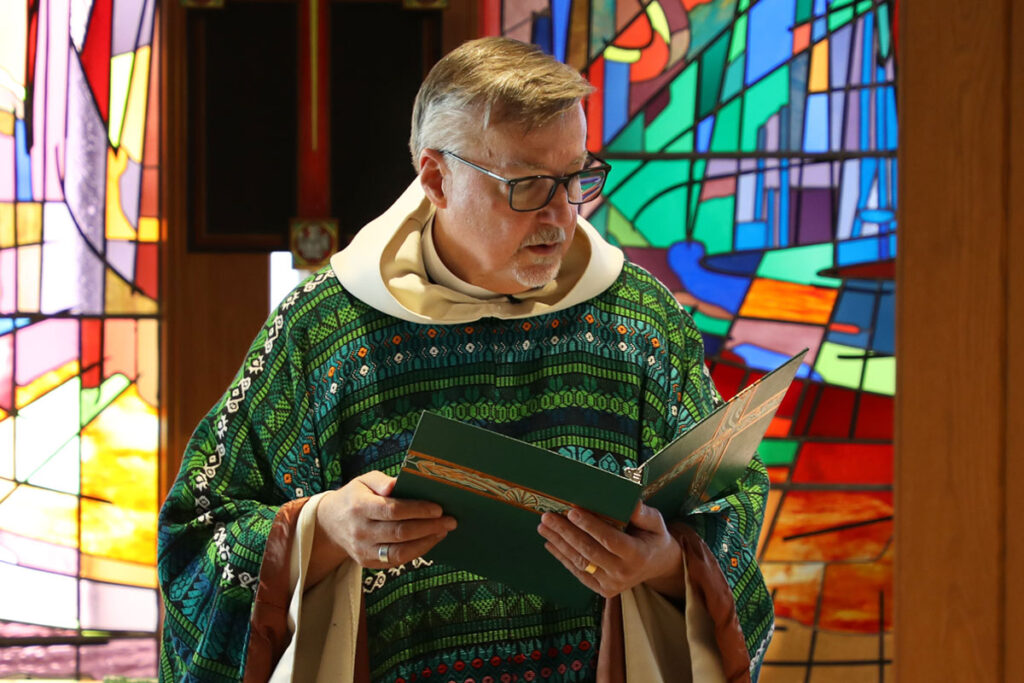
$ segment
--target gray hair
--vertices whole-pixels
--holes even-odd
[[[460,152],[468,137],[482,133],[490,124],[513,123],[527,130],[543,126],[573,108],[594,89],[579,72],[544,53],[536,46],[501,37],[488,37],[466,42],[441,59],[431,70],[421,86],[414,102],[409,146],[414,168],[418,174],[420,153],[427,148]]]

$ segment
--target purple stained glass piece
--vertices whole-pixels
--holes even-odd
[[[65,186],[68,206],[79,229],[97,251],[102,252],[104,239],[107,163],[108,144],[106,127],[97,109],[77,55],[73,54],[71,60],[68,95],[68,126],[66,140],[66,155]]]

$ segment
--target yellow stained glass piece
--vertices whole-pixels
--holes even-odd
[[[138,292],[132,290],[131,286],[119,275],[111,269],[106,268],[106,313],[110,315],[133,314],[154,314],[158,312],[158,307],[156,301]]]
[[[69,547],[76,547],[78,540],[78,498],[70,494],[50,491],[27,485],[21,483],[0,504],[0,529],[19,535]]]
[[[824,92],[828,91],[829,53],[829,44],[827,38],[814,45],[812,52],[810,69],[808,83],[808,88],[809,92]]]
[[[15,127],[15,117],[13,111],[0,110],[0,134],[8,136],[13,136]]]
[[[125,150],[129,158],[141,164],[144,145],[145,124],[146,116],[146,100],[149,87],[150,46],[142,46],[136,52],[136,57],[133,61],[130,85],[127,96],[125,115],[120,142],[121,149]]]
[[[154,503],[150,510],[130,509],[120,504],[106,503],[83,498],[81,508],[81,550],[90,554],[134,562],[156,564],[156,540],[157,510]],[[155,480],[151,486],[146,486],[140,482],[139,487],[156,489]]]
[[[42,240],[42,204],[35,202],[21,202],[16,204],[16,215],[15,219],[16,229],[16,238],[19,245],[39,244]]]
[[[17,280],[18,284],[17,299],[18,312],[25,313],[35,313],[39,312],[40,292],[41,246],[37,244],[17,248]]]
[[[5,248],[14,246],[15,242],[15,204],[11,202],[2,202],[0,205],[0,248]]]
[[[740,312],[741,317],[812,323],[821,325],[828,322],[838,293],[837,290],[775,280],[757,278],[752,283]]]
[[[132,385],[81,431],[82,447],[82,494],[101,500],[82,499],[82,550],[95,555],[137,562],[156,562],[156,520],[158,503],[157,460],[159,433],[158,411],[140,397],[136,386]]]
[[[109,139],[113,147],[119,147],[125,117],[135,53],[129,52],[112,56],[110,63],[109,126]]]
[[[609,45],[604,49],[603,54],[606,60],[622,63],[634,63],[640,60],[641,54],[641,50],[630,48],[620,48],[613,45]]]
[[[17,408],[21,408],[30,404],[44,394],[61,385],[79,373],[79,360],[72,360],[60,367],[45,373],[36,378],[25,387],[17,386],[15,390],[15,400]]]
[[[122,148],[116,152],[112,149],[108,149],[107,188],[106,199],[106,238],[111,239],[135,240],[137,233],[122,210],[120,178],[127,168],[129,159],[126,150]]]
[[[139,221],[138,240],[144,242],[154,242],[159,241],[160,235],[160,223],[159,218],[153,217],[140,217]]]
[[[86,554],[81,554],[80,559],[80,571],[83,578],[143,587],[156,588],[158,584],[156,565],[118,560]]]

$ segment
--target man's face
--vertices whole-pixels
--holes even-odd
[[[573,238],[578,209],[568,202],[565,187],[561,185],[547,206],[535,211],[516,212],[509,205],[507,184],[445,156],[447,170],[445,181],[445,206],[438,208],[434,230],[436,246],[443,261],[458,276],[467,282],[498,293],[513,294],[543,285],[555,278]],[[580,105],[543,127],[527,132],[512,123],[489,126],[476,144],[470,145],[461,156],[506,178],[540,175],[562,176],[580,170],[585,162],[586,122]]]

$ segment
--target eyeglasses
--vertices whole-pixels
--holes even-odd
[[[592,155],[588,155],[588,161],[591,165],[586,168],[568,175],[561,176],[538,175],[513,178],[506,178],[469,161],[450,151],[441,150],[441,152],[478,171],[507,184],[509,189],[508,198],[510,208],[515,211],[526,212],[538,210],[544,207],[551,201],[560,185],[565,186],[569,203],[579,205],[595,199],[600,193],[611,166]]]

